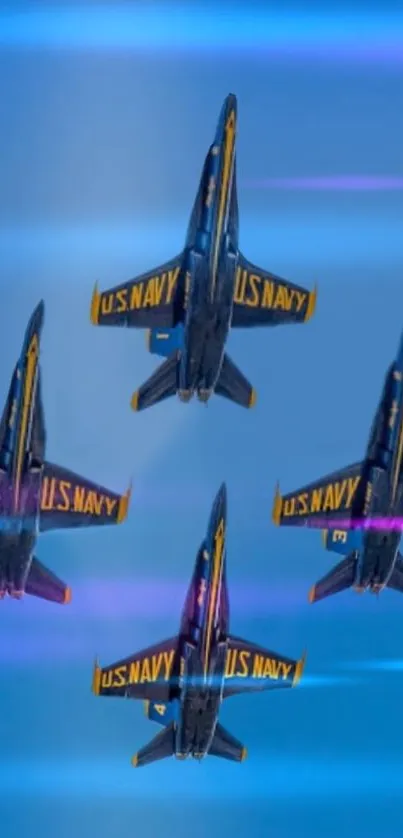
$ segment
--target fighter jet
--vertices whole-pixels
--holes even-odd
[[[215,137],[206,157],[183,251],[168,262],[120,285],[102,292],[95,285],[91,308],[91,322],[96,325],[123,326],[149,329],[148,344],[150,352],[167,358],[134,395],[131,402],[133,410],[140,411],[177,393],[182,402],[188,402],[195,393],[201,402],[207,402],[213,392],[248,408],[255,404],[255,390],[225,352],[225,345],[230,328],[245,328],[307,322],[314,312],[316,300],[316,290],[311,292],[252,264],[240,252],[238,246],[238,208],[235,165],[236,147],[237,99],[230,93],[223,104]]]
[[[309,595],[310,602],[315,602],[351,587],[360,593],[368,590],[377,594],[386,586],[403,593],[403,560],[398,550],[403,522],[403,338],[403,334],[396,359],[388,369],[380,401],[374,418],[364,459],[284,496],[277,490],[273,507],[273,520],[276,525],[324,527],[325,548],[345,556],[338,565],[313,586]]]
[[[119,523],[125,519],[128,507],[130,491],[121,496],[83,478],[73,472],[45,460],[46,436],[41,389],[40,340],[44,317],[44,304],[42,300],[33,313],[27,327],[20,357],[15,367],[0,424],[0,599],[7,595],[19,599],[26,593],[60,604],[67,604],[71,599],[71,590],[33,555],[39,532],[81,526]]]
[[[229,634],[229,607],[226,574],[226,527],[227,511],[226,488],[223,483],[214,502],[206,536],[198,550],[194,571],[183,610],[179,634],[103,668],[95,665],[92,691],[97,695],[145,700],[147,717],[164,727],[132,760],[133,766],[141,766],[174,755],[180,760],[191,756],[199,761],[208,754],[237,762],[244,761],[247,749],[217,721],[222,700],[236,694],[296,685],[302,676],[304,658],[296,661]]]

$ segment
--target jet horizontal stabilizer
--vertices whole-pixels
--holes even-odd
[[[217,723],[213,740],[208,752],[210,755],[237,762],[241,762],[244,761],[247,755],[247,751],[245,747],[222,726],[221,724]]]
[[[152,354],[167,358],[174,352],[181,350],[183,345],[184,333],[184,328],[182,322],[174,328],[162,330],[160,329],[151,329],[147,331],[146,336],[147,349]]]
[[[345,558],[317,583],[311,589],[309,593],[309,601],[313,603],[345,590],[352,586],[354,582],[356,570],[356,557],[354,553],[346,558]]]
[[[345,556],[350,554],[354,551],[360,549],[362,542],[362,531],[357,529],[348,530],[334,529],[322,530],[323,542],[325,549]]]
[[[178,389],[178,358],[175,351],[150,377],[133,395],[131,403],[133,410],[140,411],[152,406],[166,399],[175,395]]]
[[[59,578],[43,565],[35,556],[32,560],[28,577],[25,587],[25,593],[60,604],[68,604],[71,600],[71,590]]]
[[[138,751],[136,755],[132,759],[132,763],[133,767],[140,767],[173,755],[174,751],[174,725],[171,724],[156,735],[148,744]]]
[[[215,393],[224,397],[244,407],[249,408],[254,407],[256,400],[256,392],[246,378],[225,353],[217,384],[215,387]]]
[[[149,720],[157,723],[163,726],[168,726],[177,719],[177,714],[174,702],[164,703],[160,703],[148,700],[144,703],[146,716]]]
[[[387,583],[387,587],[396,591],[403,593],[403,559],[400,553],[399,553],[397,558],[391,575]]]

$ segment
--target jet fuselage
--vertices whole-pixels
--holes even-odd
[[[231,323],[238,253],[238,215],[235,172],[235,151],[237,108],[235,96],[228,95],[221,112],[214,142],[207,155],[188,230],[183,267],[186,287],[186,314],[184,326],[184,341],[179,363],[179,397],[184,401],[188,401],[196,391],[200,401],[207,401],[212,393],[220,372],[225,344]]]
[[[222,698],[227,651],[227,640],[229,616],[228,597],[225,569],[226,556],[225,547],[226,525],[226,488],[222,486],[216,498],[210,519],[207,537],[200,547],[181,622],[180,637],[179,714],[175,734],[175,751],[178,758],[194,757],[200,759],[206,755],[213,739]]]
[[[366,489],[364,516],[370,523],[369,528],[363,530],[361,549],[358,554],[355,588],[360,592],[368,589],[377,594],[386,586],[397,560],[402,528],[393,529],[392,519],[403,519],[402,457],[403,453],[403,338],[396,359],[388,370],[382,394],[372,427],[364,467],[364,474]]]
[[[19,599],[23,594],[37,537],[40,508],[44,451],[44,429],[37,427],[42,418],[39,402],[39,359],[40,339],[44,315],[44,305],[40,303],[33,314],[28,325],[20,358],[15,368],[3,417],[0,444],[0,599],[8,594]]]

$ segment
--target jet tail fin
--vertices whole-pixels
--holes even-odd
[[[313,603],[345,590],[353,585],[355,576],[356,562],[355,552],[349,556],[345,558],[338,564],[325,576],[315,585],[311,589],[309,593],[309,601]]]
[[[153,374],[133,395],[131,403],[133,410],[140,411],[152,406],[176,394],[178,387],[178,360],[177,353],[173,352],[157,369]]]
[[[184,328],[183,323],[179,323],[177,326],[170,329],[149,329],[146,336],[146,342],[148,351],[152,354],[167,358],[174,352],[182,349],[183,343]]]
[[[174,724],[172,723],[166,727],[155,736],[148,744],[138,751],[136,755],[132,759],[132,765],[135,767],[140,767],[173,755],[174,751]]]
[[[168,727],[172,722],[176,720],[176,715],[174,704],[173,702],[166,703],[147,700],[144,704],[145,714],[149,720],[157,723],[163,726]]]
[[[217,723],[214,736],[208,754],[214,756],[237,762],[242,762],[247,757],[247,749],[221,725]]]
[[[355,550],[359,550],[362,544],[362,530],[355,529],[345,530],[337,529],[333,528],[328,530],[323,530],[322,533],[323,542],[325,549],[345,556],[349,555]]]
[[[387,583],[387,587],[396,591],[403,593],[403,558],[399,552],[397,559],[391,575]]]
[[[253,407],[256,401],[256,393],[254,389],[246,378],[225,353],[220,373],[215,389],[216,393],[244,407],[248,408]]]

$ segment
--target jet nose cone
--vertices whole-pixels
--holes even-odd
[[[218,123],[216,134],[215,143],[220,146],[224,139],[229,125],[232,125],[232,132],[236,133],[237,111],[237,100],[235,94],[229,93],[222,106]]]
[[[228,108],[235,109],[236,111],[237,107],[237,98],[235,94],[231,93],[230,92],[226,98],[225,102]]]
[[[44,321],[45,305],[43,300],[40,300],[33,313],[30,320],[30,329],[33,333],[35,331],[40,332]]]
[[[402,331],[400,339],[399,347],[397,357],[397,361],[399,365],[399,366],[403,367],[403,331]]]
[[[25,334],[23,348],[22,352],[25,354],[28,350],[35,335],[38,347],[44,319],[44,312],[45,308],[43,299],[41,300],[36,307],[31,316],[26,329]]]
[[[214,504],[214,517],[217,519],[222,517],[226,518],[227,502],[227,490],[225,482],[223,482],[220,487],[216,496]]]
[[[235,94],[230,93],[226,98],[223,104],[220,123],[221,121],[222,126],[225,126],[231,113],[235,114],[235,121],[236,123],[237,109],[237,99]]]
[[[32,317],[38,318],[42,318],[44,316],[45,306],[44,301],[45,300],[41,299],[34,310]]]
[[[223,520],[225,525],[227,514],[227,497],[226,484],[223,482],[214,500],[211,511],[209,520],[207,541],[209,545],[208,549],[211,549],[210,539],[214,537],[221,520]]]
[[[226,484],[227,483],[223,482],[222,483],[217,494],[217,498],[221,498],[225,501],[226,501],[227,495],[227,491]]]

